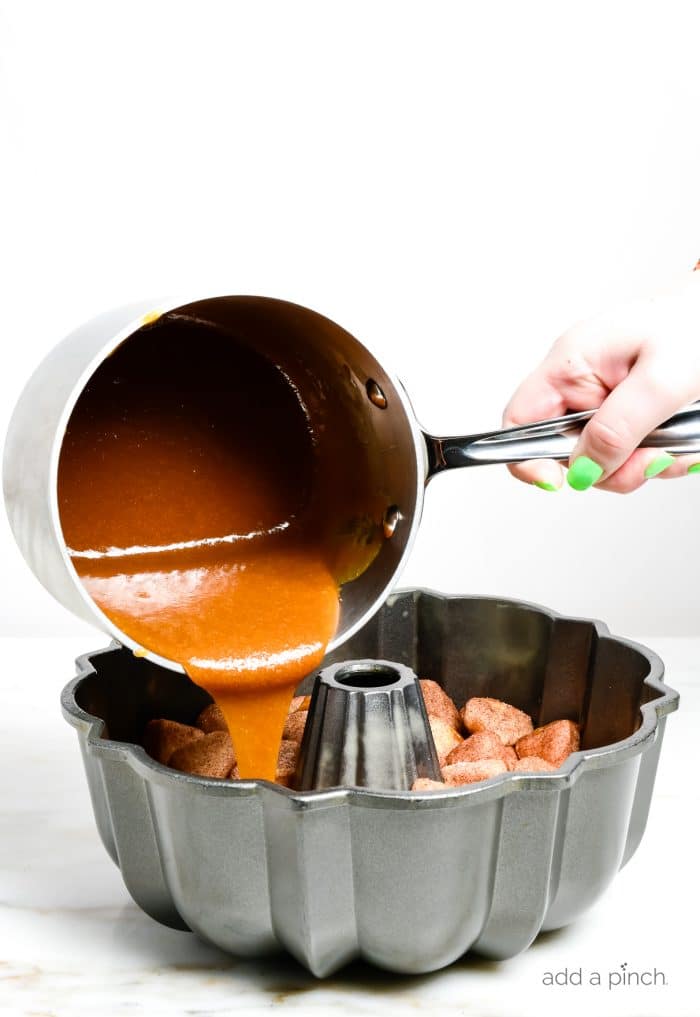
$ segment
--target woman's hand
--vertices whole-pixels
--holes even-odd
[[[568,483],[579,491],[592,486],[619,493],[631,493],[653,476],[668,478],[700,472],[700,455],[673,457],[661,450],[636,448],[647,434],[688,403],[700,398],[700,270],[687,276],[675,286],[648,299],[628,303],[574,326],[558,338],[543,361],[515,392],[504,413],[503,424],[507,427],[561,415],[569,411],[600,408],[585,426],[569,462]],[[555,461],[535,460],[507,467],[518,478],[548,490],[560,489],[565,475],[563,467]]]

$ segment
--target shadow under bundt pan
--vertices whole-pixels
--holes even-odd
[[[679,695],[662,683],[663,664],[646,648],[611,635],[602,623],[570,618],[521,602],[410,590],[394,594],[371,621],[323,664],[356,658],[392,660],[440,683],[460,707],[471,696],[494,696],[530,713],[536,725],[565,717],[581,724],[581,748],[556,772],[531,775],[510,772],[475,785],[421,793],[350,788],[296,791],[262,780],[223,781],[192,777],[156,763],[137,744],[146,721],[161,715],[190,724],[210,699],[204,691],[180,675],[138,658],[117,646],[79,658],[80,674],[62,692],[63,715],[77,728],[99,833],[136,903],[153,918],[175,928],[187,929],[237,956],[267,956],[286,949],[317,977],[328,976],[357,957],[394,972],[423,973],[443,968],[471,949],[489,958],[505,959],[527,948],[540,931],[562,927],[592,905],[637,848],[646,824],[667,713],[677,709]],[[310,674],[296,692],[309,695],[316,677]]]

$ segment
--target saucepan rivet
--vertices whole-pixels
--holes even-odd
[[[385,394],[377,382],[372,379],[368,379],[366,383],[366,389],[368,397],[374,405],[381,409],[386,409],[388,404]]]
[[[385,538],[389,539],[393,536],[401,516],[399,508],[395,505],[391,505],[385,511],[383,519],[383,530]]]

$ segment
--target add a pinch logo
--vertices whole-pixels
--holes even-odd
[[[584,986],[603,987],[610,991],[621,988],[665,986],[669,983],[664,972],[656,968],[640,970],[631,968],[626,961],[617,967],[608,970],[584,969],[583,967],[573,968],[566,967],[558,971],[545,971],[542,980],[543,986],[574,987]]]

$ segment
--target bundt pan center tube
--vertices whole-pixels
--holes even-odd
[[[300,748],[295,787],[305,790],[342,786],[354,786],[386,790],[409,790],[417,777],[440,780],[440,766],[418,680],[412,670],[404,665],[382,660],[365,660],[332,664],[321,670],[314,683],[308,718]]]
[[[532,774],[509,772],[474,785],[423,792],[343,786],[296,791],[264,780],[213,780],[187,775],[153,761],[139,744],[145,723],[160,716],[190,724],[210,701],[204,690],[180,675],[117,646],[79,658],[79,674],[62,692],[65,718],[77,729],[98,829],[134,900],[152,917],[173,928],[188,929],[234,955],[258,957],[287,950],[317,977],[327,977],[357,957],[394,972],[423,973],[445,967],[471,949],[488,958],[505,959],[527,948],[540,931],[566,926],[596,901],[637,848],[645,828],[667,714],[677,708],[679,695],[663,683],[663,662],[647,648],[611,635],[603,623],[567,617],[518,601],[407,590],[392,595],[368,623],[323,662],[332,681],[351,681],[359,666],[366,686],[346,689],[371,696],[366,661],[377,661],[377,679],[388,689],[387,668],[436,680],[460,707],[471,696],[493,696],[529,713],[536,726],[565,717],[581,726],[581,745],[556,772]],[[311,695],[318,676],[311,673],[296,692]]]

